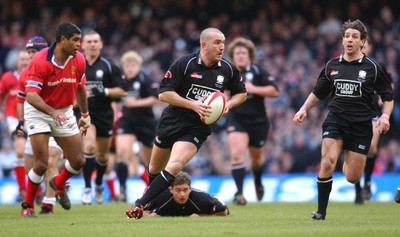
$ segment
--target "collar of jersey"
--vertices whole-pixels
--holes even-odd
[[[64,65],[59,65],[55,62],[54,57],[54,51],[56,44],[57,43],[53,43],[49,48],[47,56],[47,60],[49,61],[55,66],[61,69],[64,69],[67,64],[68,64],[69,60],[73,58],[75,56],[69,55],[69,56]]]

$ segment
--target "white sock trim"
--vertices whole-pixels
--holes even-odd
[[[40,176],[36,174],[33,170],[32,168],[28,173],[28,176],[31,181],[36,184],[40,184],[43,181],[44,177],[45,176]]]
[[[42,203],[46,204],[50,204],[54,206],[56,205],[56,197],[44,197]]]
[[[65,162],[65,166],[66,170],[73,174],[77,174],[81,171],[79,170],[77,170],[73,169],[69,161],[68,160]]]

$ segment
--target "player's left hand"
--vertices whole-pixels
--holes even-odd
[[[80,130],[81,136],[85,136],[88,129],[91,123],[91,119],[89,113],[82,113],[82,115],[78,122],[78,126]]]
[[[382,114],[378,120],[376,124],[376,128],[377,127],[379,132],[385,134],[389,131],[390,127],[389,116],[386,114]]]

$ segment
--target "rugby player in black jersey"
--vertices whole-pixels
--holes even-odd
[[[246,172],[245,156],[248,149],[253,174],[257,199],[262,200],[264,193],[264,189],[261,179],[265,160],[264,147],[266,140],[269,127],[269,122],[266,113],[264,98],[269,97],[277,97],[280,93],[274,77],[258,65],[254,64],[256,49],[254,43],[250,40],[240,37],[232,41],[228,46],[228,53],[233,62],[239,70],[245,83],[247,92],[247,99],[243,104],[231,109],[227,117],[227,125],[228,139],[232,168],[232,173],[237,189],[233,200],[235,204],[241,205],[245,205],[247,202],[243,194],[243,183]]]
[[[158,99],[169,104],[164,110],[161,116],[151,156],[149,167],[149,175],[153,180],[147,190],[125,213],[129,218],[138,219],[142,217],[144,206],[151,201],[172,184],[176,176],[186,163],[191,160],[203,143],[211,133],[210,126],[202,123],[200,118],[205,118],[211,111],[210,107],[202,102],[213,92],[229,90],[230,96],[226,106],[225,114],[232,108],[244,102],[246,98],[246,90],[240,74],[236,67],[222,57],[225,49],[225,36],[221,31],[215,28],[207,28],[200,33],[200,52],[184,56],[175,61],[166,73],[160,85]]]
[[[84,35],[82,41],[82,48],[84,52],[86,60],[86,86],[88,90],[88,105],[92,120],[91,124],[87,131],[86,135],[83,139],[83,146],[84,156],[86,159],[86,163],[83,169],[83,173],[85,184],[85,189],[82,198],[82,204],[91,204],[92,200],[91,179],[93,171],[96,169],[95,187],[95,198],[97,203],[102,203],[104,198],[103,189],[103,178],[108,162],[108,155],[111,144],[113,121],[114,123],[114,111],[111,105],[112,101],[127,95],[125,83],[122,77],[120,69],[111,60],[101,56],[101,51],[103,44],[99,33],[93,30],[88,30]]]
[[[192,217],[205,216],[225,216],[229,214],[229,211],[226,205],[215,197],[203,191],[195,189],[191,187],[191,179],[188,173],[180,171],[170,187],[157,196],[151,204],[146,207],[143,215],[151,217],[162,216],[188,216]]]
[[[358,182],[363,172],[372,137],[372,119],[376,114],[373,107],[374,93],[378,94],[382,101],[382,114],[378,119],[376,125],[380,133],[387,133],[390,127],[389,118],[393,109],[393,90],[387,75],[379,64],[374,60],[363,54],[362,49],[368,36],[367,27],[359,20],[351,21],[349,20],[342,25],[342,44],[344,48],[344,53],[338,57],[327,62],[320,74],[315,87],[299,110],[294,116],[293,122],[300,127],[307,115],[307,111],[316,105],[323,98],[330,96],[330,101],[328,106],[329,112],[322,126],[323,132],[322,136],[321,161],[317,182],[318,196],[318,210],[312,213],[311,220],[325,220],[326,212],[333,181],[332,175],[339,156],[343,149],[344,157],[343,172],[347,180],[352,183]]]
[[[158,90],[159,84],[157,83],[142,70],[143,58],[135,51],[126,51],[121,58],[121,65],[126,82],[128,91],[128,96],[122,100],[122,115],[118,122],[118,126],[115,139],[116,143],[116,149],[117,171],[120,187],[120,200],[126,202],[126,183],[128,176],[128,163],[133,164],[138,164],[135,167],[139,165],[139,158],[133,150],[133,147],[136,142],[141,142],[142,160],[146,168],[149,163],[157,125],[157,120],[153,111],[153,105],[159,103],[158,97]],[[143,174],[147,176],[146,171]],[[139,176],[143,177],[140,173]]]
[[[368,153],[364,170],[364,185],[362,188],[360,182],[355,183],[355,204],[360,205],[364,204],[364,200],[370,200],[372,195],[371,188],[371,178],[373,171],[378,151],[378,145],[380,137],[380,133],[376,124],[378,119],[381,114],[381,101],[378,95],[375,93],[373,105],[376,113],[376,116],[372,119],[373,129],[373,136],[371,140],[371,144]],[[363,53],[368,56],[372,51],[372,39],[368,36],[366,41],[362,49]],[[379,64],[384,70],[387,75],[392,85],[393,83],[391,75],[387,72],[386,68],[383,64]]]

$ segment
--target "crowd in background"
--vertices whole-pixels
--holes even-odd
[[[322,68],[328,60],[341,54],[341,28],[343,21],[361,19],[367,26],[374,45],[374,51],[371,56],[386,66],[393,79],[395,86],[395,107],[391,119],[391,130],[389,134],[382,136],[375,172],[400,172],[400,98],[399,89],[400,53],[400,1],[381,1],[365,0],[361,1],[275,0],[223,0],[219,1],[199,0],[176,0],[172,1],[152,0],[134,0],[130,1],[114,0],[98,0],[95,4],[86,0],[64,2],[45,0],[32,1],[16,0],[11,1],[0,0],[0,75],[14,68],[18,50],[24,49],[27,40],[34,35],[41,35],[50,42],[54,42],[55,26],[64,21],[71,21],[83,30],[94,29],[100,33],[105,44],[103,54],[114,60],[119,66],[119,57],[128,50],[136,50],[144,59],[144,69],[157,81],[161,81],[170,64],[178,57],[198,50],[200,31],[207,27],[215,27],[224,32],[227,44],[236,37],[243,36],[252,40],[257,48],[257,62],[278,79],[281,96],[264,101],[271,124],[266,147],[267,165],[264,173],[316,172],[320,158],[321,124],[326,115],[327,100],[309,111],[308,118],[301,128],[295,127],[292,123],[293,116],[311,91]],[[185,168],[191,175],[229,174],[231,170],[223,118],[213,126],[213,133],[196,156]],[[4,132],[5,123],[3,123],[3,135],[1,141],[0,164],[10,165],[9,159],[12,155],[9,139]],[[156,108],[157,115],[162,110]]]

